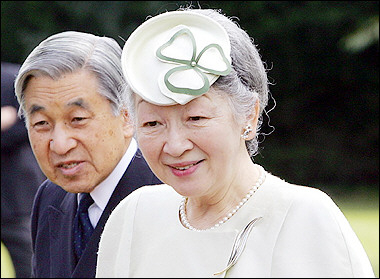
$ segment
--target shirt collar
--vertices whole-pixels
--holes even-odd
[[[97,186],[95,188],[91,193],[91,197],[92,197],[96,205],[102,210],[104,210],[112,194],[123,175],[128,167],[134,156],[137,150],[137,143],[133,137],[126,152],[121,159],[109,176],[104,180]]]

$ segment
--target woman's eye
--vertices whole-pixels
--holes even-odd
[[[205,117],[197,116],[191,116],[193,117],[189,117],[189,120],[193,121],[197,121],[202,119]]]
[[[144,123],[143,126],[146,127],[154,127],[158,125],[158,122],[156,121],[151,121]]]

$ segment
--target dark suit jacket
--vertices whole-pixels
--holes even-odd
[[[76,194],[66,192],[60,187],[48,180],[41,185],[36,195],[33,208],[32,219],[33,261],[33,277],[54,277],[91,278],[95,277],[98,246],[105,224],[109,216],[112,211],[120,201],[134,190],[141,186],[161,183],[151,171],[139,150],[138,150],[122,178],[115,189],[92,235],[90,240],[77,265],[75,266],[74,258],[73,239],[72,231],[73,221],[77,207],[77,199]]]

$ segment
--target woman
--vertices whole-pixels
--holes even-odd
[[[263,113],[268,97],[268,83],[265,69],[257,50],[247,34],[227,17],[214,10],[180,10],[159,15],[148,20],[134,31],[124,46],[122,60],[124,73],[130,86],[129,90],[136,128],[136,137],[143,154],[153,171],[165,184],[136,190],[115,209],[105,227],[98,254],[97,277],[375,277],[365,251],[343,215],[330,198],[319,190],[308,187],[292,185],[269,173],[250,159],[256,154],[258,146],[257,138]]]

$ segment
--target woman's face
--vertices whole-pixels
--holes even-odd
[[[208,195],[213,195],[222,187],[231,186],[238,173],[240,159],[247,154],[244,141],[241,137],[243,126],[236,123],[227,99],[222,95],[210,91],[204,95],[193,100],[185,105],[159,106],[149,103],[137,96],[136,102],[137,130],[137,139],[143,154],[154,173],[165,183],[172,186],[179,194],[191,197],[200,197]]]

